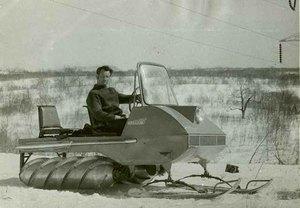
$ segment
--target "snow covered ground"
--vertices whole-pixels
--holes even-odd
[[[255,178],[260,179],[274,178],[272,184],[257,194],[251,195],[228,194],[221,198],[217,198],[212,200],[205,200],[183,199],[178,200],[162,199],[154,199],[146,198],[140,199],[121,196],[109,196],[101,195],[96,193],[92,194],[82,194],[68,191],[42,190],[27,187],[20,182],[18,178],[19,166],[19,158],[17,154],[10,154],[0,153],[0,208],[15,207],[38,207],[45,208],[68,207],[80,208],[85,207],[135,207],[139,208],[158,207],[218,207],[222,208],[231,207],[245,207],[249,208],[260,207],[299,207],[300,202],[300,198],[296,199],[291,199],[290,194],[287,194],[287,200],[278,199],[278,192],[298,193],[299,187],[299,171],[298,166],[288,166],[260,164],[234,164],[239,166],[240,173],[232,174],[223,172],[227,163],[217,163],[209,164],[208,168],[211,174],[219,176],[227,179],[241,177],[244,185],[246,180]],[[174,179],[193,173],[198,173],[203,170],[195,164],[174,164],[172,170]],[[196,182],[194,178],[189,182]]]

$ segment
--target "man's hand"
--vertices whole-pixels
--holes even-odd
[[[115,115],[115,119],[117,120],[118,119],[122,119],[126,118],[126,115],[122,114],[123,115]]]
[[[137,94],[136,97],[136,101],[137,103],[141,103],[142,101],[142,99],[141,94]]]

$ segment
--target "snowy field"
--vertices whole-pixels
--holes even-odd
[[[293,164],[297,164],[299,141],[299,121],[295,112],[288,110],[294,107],[299,103],[300,97],[298,86],[294,83],[292,77],[282,82],[283,76],[279,79],[233,77],[177,76],[172,78],[175,93],[180,105],[193,105],[201,107],[203,116],[209,119],[223,130],[226,134],[227,149],[223,152],[222,157],[227,153],[227,157],[236,154],[247,153],[242,162],[248,163],[256,148],[259,147],[252,162],[258,162]],[[39,132],[37,112],[37,105],[56,105],[62,126],[66,128],[82,128],[89,120],[86,108],[81,107],[86,104],[86,96],[95,82],[94,76],[81,76],[76,76],[45,77],[11,80],[4,80],[0,82],[0,118],[0,151],[16,153],[15,148],[18,138],[32,138],[37,136]],[[131,94],[133,89],[133,76],[114,76],[110,85],[116,88],[120,93]],[[251,102],[246,112],[245,120],[241,118],[241,111],[232,109],[239,108],[241,101],[238,95],[241,85],[251,91],[250,95],[255,95],[255,101]],[[120,105],[125,114],[129,115],[128,105]]]
[[[97,193],[91,194],[83,194],[67,191],[45,190],[41,190],[27,187],[20,182],[18,178],[19,166],[19,158],[17,154],[6,153],[0,153],[0,208],[30,207],[31,208],[36,207],[45,208],[72,207],[76,208],[89,207],[108,207],[106,208],[115,207],[145,208],[152,207],[218,207],[222,208],[241,207],[253,208],[258,207],[281,207],[286,208],[299,207],[300,202],[300,198],[293,197],[292,193],[299,193],[299,171],[298,166],[261,164],[234,164],[239,166],[240,173],[232,174],[224,172],[226,164],[220,162],[216,164],[209,164],[208,168],[211,174],[226,179],[242,177],[242,187],[247,180],[256,178],[259,179],[266,179],[273,178],[272,184],[258,193],[253,195],[247,195],[229,194],[222,197],[211,200],[205,200],[183,199],[178,200],[145,198],[141,199],[133,198],[124,196],[124,193],[120,193],[114,196],[101,195]],[[199,173],[202,169],[194,164],[174,164],[172,170],[174,179],[193,173]],[[277,193],[286,192],[290,193],[283,197]],[[195,179],[189,182],[196,183]]]

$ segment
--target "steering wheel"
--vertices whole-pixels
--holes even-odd
[[[131,112],[135,101],[136,106],[142,106],[141,97],[139,99],[138,96],[139,95],[141,94],[137,94],[137,91],[141,89],[138,87],[136,87],[131,95],[134,99],[129,102],[129,111]]]

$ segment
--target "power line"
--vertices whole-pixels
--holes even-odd
[[[256,56],[244,53],[230,49],[218,46],[200,41],[182,37],[180,36],[165,32],[152,28],[148,27],[138,24],[119,19],[119,18],[114,17],[98,12],[93,11],[79,7],[65,3],[53,0],[47,0],[49,1],[59,5],[78,10],[82,11],[109,19],[119,22],[134,26],[142,29],[151,31],[165,35],[178,39],[184,40],[185,41],[203,45],[225,51],[230,53],[239,55],[255,59],[274,64],[273,60],[266,59]]]
[[[204,17],[209,18],[214,20],[231,26],[236,27],[240,29],[248,31],[264,37],[274,40],[279,41],[280,39],[269,36],[265,34],[248,28],[243,26],[241,26],[237,24],[232,23],[228,21],[225,21],[216,17],[205,14],[188,8],[182,6],[172,2],[165,0],[159,0],[162,2],[166,4],[168,4],[172,6],[180,8],[187,11]],[[296,45],[290,44],[291,45],[295,47],[297,47]]]
[[[268,0],[261,0],[268,3],[269,4],[271,4],[284,9],[289,10],[291,9],[287,7],[281,5]]]
[[[298,41],[299,42],[300,37],[300,33],[297,33],[293,34],[279,41],[282,42],[291,42]]]

